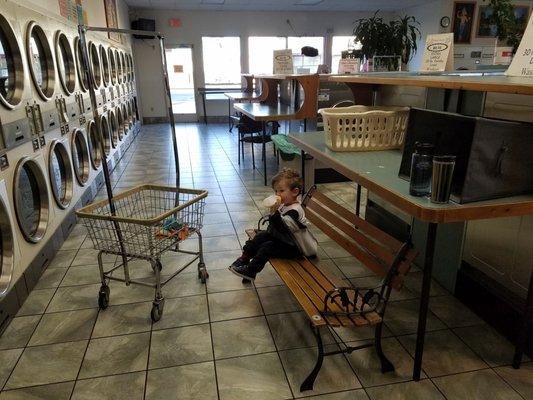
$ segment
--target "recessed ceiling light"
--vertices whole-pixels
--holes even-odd
[[[325,0],[299,0],[295,1],[294,5],[298,5],[313,6],[317,5],[323,2]]]

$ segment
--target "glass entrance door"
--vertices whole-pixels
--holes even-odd
[[[183,45],[178,47],[168,48],[166,50],[167,64],[170,90],[171,94],[173,112],[177,121],[185,121],[194,122],[198,120],[197,115],[195,97],[195,90],[193,68],[192,46],[187,45]]]

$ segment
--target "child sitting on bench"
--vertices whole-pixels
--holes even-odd
[[[231,272],[247,280],[254,281],[256,276],[264,267],[269,258],[291,258],[316,255],[317,247],[316,241],[307,228],[307,223],[304,210],[298,198],[302,191],[302,181],[298,172],[288,168],[284,169],[272,178],[272,187],[277,197],[276,203],[270,207],[270,215],[268,219],[268,227],[266,231],[260,231],[251,239],[247,241],[243,247],[243,254],[233,262],[229,268]]]

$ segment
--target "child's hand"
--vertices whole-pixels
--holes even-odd
[[[281,204],[281,197],[278,196],[275,204],[270,207],[270,214],[274,214],[279,208]]]

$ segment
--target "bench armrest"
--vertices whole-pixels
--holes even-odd
[[[323,315],[336,316],[364,316],[370,313],[375,313],[382,314],[386,304],[386,298],[384,295],[384,286],[372,287],[374,288],[350,287],[338,287],[331,290],[325,295],[324,302]]]

